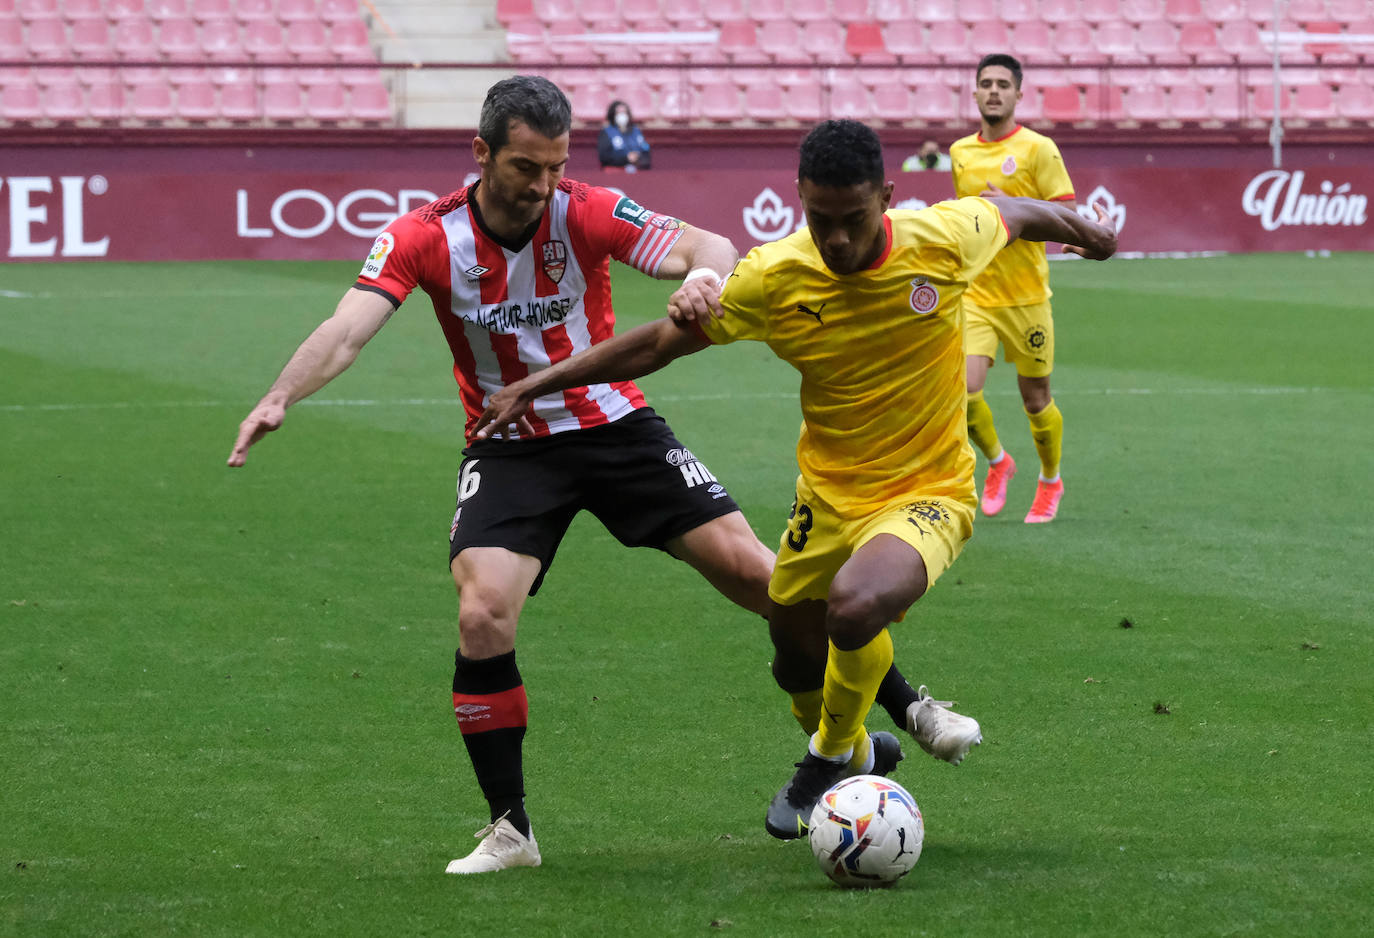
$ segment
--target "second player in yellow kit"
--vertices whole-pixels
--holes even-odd
[[[1058,472],[1062,448],[1062,417],[1049,390],[1055,346],[1047,260],[1043,244],[1021,241],[1003,251],[967,291],[965,299],[969,434],[990,463],[981,505],[986,516],[1000,513],[1017,464],[999,442],[991,410],[984,398],[985,379],[1001,345],[1005,359],[1017,368],[1019,389],[1041,465],[1036,497],[1025,519],[1029,524],[1053,520],[1064,488]],[[1074,191],[1057,146],[1050,138],[1015,123],[1015,106],[1021,95],[1021,66],[1009,55],[991,54],[979,61],[974,95],[981,117],[980,132],[955,141],[950,150],[956,195],[1024,196],[1074,206]]]
[[[972,530],[974,465],[965,422],[961,298],[968,284],[1007,242],[1020,238],[1062,241],[1099,260],[1116,250],[1112,230],[1045,201],[967,198],[915,212],[888,211],[893,185],[884,181],[881,145],[872,129],[853,121],[825,121],[809,134],[801,146],[798,191],[808,225],[802,232],[752,250],[723,284],[717,319],[670,299],[669,310],[698,329],[664,318],[616,337],[493,394],[475,435],[479,436],[519,421],[533,399],[559,389],[638,377],[710,345],[745,339],[761,341],[800,372],[803,418],[796,499],[770,585],[775,680],[791,696],[794,715],[812,733],[807,753],[766,810],[766,829],[777,838],[804,836],[812,809],[826,789],[855,769],[869,740],[863,723],[894,658],[888,625],[901,619],[959,552]],[[926,752],[956,765],[982,737],[977,721],[955,713],[921,688],[908,713],[909,729]]]

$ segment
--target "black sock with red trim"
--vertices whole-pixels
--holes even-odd
[[[489,804],[492,823],[503,815],[525,836],[529,836],[530,822],[525,810],[522,762],[522,746],[528,720],[528,701],[515,660],[515,652],[511,652],[486,659],[469,659],[456,652],[453,691],[455,714],[480,787]]]

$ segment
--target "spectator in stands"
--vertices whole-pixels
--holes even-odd
[[[606,124],[601,131],[598,141],[598,156],[603,169],[622,169],[627,172],[650,169],[652,160],[650,145],[635,122],[629,107],[624,101],[615,100],[607,107]]]
[[[951,170],[951,161],[948,155],[940,151],[939,144],[933,140],[923,142],[917,152],[906,158],[902,165],[902,170],[906,172],[931,170],[946,171]]]
[[[970,287],[964,297],[968,429],[970,440],[990,462],[980,506],[987,517],[997,514],[1005,504],[1007,488],[1017,466],[1001,445],[982,389],[1000,344],[1005,359],[1016,367],[1018,387],[1040,463],[1039,483],[1025,523],[1047,523],[1055,518],[1064,487],[1059,474],[1064,419],[1053,400],[1050,385],[1055,346],[1047,261],[1043,245],[1023,239],[1004,249]],[[956,196],[1025,197],[1050,201],[1075,209],[1075,193],[1058,148],[1050,138],[1015,123],[1015,108],[1021,98],[1022,70],[1019,61],[1008,54],[986,54],[977,64],[973,95],[981,117],[980,131],[956,141],[950,148]]]

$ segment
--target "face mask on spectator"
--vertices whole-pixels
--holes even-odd
[[[618,111],[615,115],[615,124],[622,132],[627,131],[630,123],[629,114],[624,111]]]

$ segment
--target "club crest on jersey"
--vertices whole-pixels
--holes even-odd
[[[1014,174],[1017,168],[1017,163],[1014,155],[1008,155],[1001,166],[1001,171],[1004,176],[1010,176]]]
[[[371,278],[375,278],[380,275],[389,256],[395,245],[394,238],[390,232],[383,232],[376,239],[362,269],[362,275]]]
[[[939,292],[934,286],[930,284],[928,278],[919,277],[911,281],[912,290],[909,300],[911,306],[915,312],[921,315],[929,314],[939,305]]]
[[[543,270],[546,276],[555,284],[560,282],[566,270],[567,258],[567,250],[565,244],[560,240],[544,242],[541,249]]]

